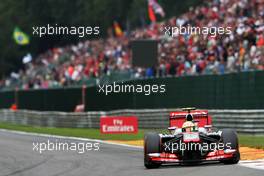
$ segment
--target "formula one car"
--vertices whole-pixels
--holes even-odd
[[[197,164],[202,162],[215,161],[219,161],[225,164],[234,164],[239,163],[240,157],[237,133],[231,129],[218,130],[212,127],[211,115],[210,117],[207,110],[195,110],[195,108],[183,108],[183,111],[175,112],[170,112],[170,125],[168,129],[171,132],[166,134],[149,133],[145,134],[144,143],[144,164],[147,169],[156,168],[163,164],[173,163],[186,164]]]

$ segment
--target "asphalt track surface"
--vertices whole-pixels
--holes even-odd
[[[82,155],[72,151],[47,151],[41,154],[33,150],[33,142],[43,142],[48,140],[53,141],[57,140],[53,137],[44,137],[20,134],[4,131],[0,131],[0,176],[80,176],[175,176],[179,175],[184,176],[264,176],[264,171],[262,170],[253,169],[237,165],[209,164],[197,166],[165,166],[158,169],[146,170],[143,165],[143,156],[142,149],[102,143],[100,145],[100,151],[88,151]],[[60,141],[74,142],[78,142],[78,140],[68,139],[60,139]]]

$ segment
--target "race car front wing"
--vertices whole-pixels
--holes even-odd
[[[162,163],[178,163],[182,162],[199,161],[201,162],[206,161],[219,161],[232,158],[236,152],[236,150],[234,149],[228,149],[224,150],[217,150],[210,152],[203,158],[197,158],[197,160],[184,160],[184,161],[180,159],[179,158],[176,154],[168,153],[164,152],[160,153],[149,153],[148,156],[149,156],[151,161],[153,162]]]

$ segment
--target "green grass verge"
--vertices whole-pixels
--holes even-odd
[[[240,134],[238,135],[240,144],[242,146],[252,147],[257,148],[264,149],[264,136],[257,136]]]
[[[63,136],[80,137],[93,139],[110,140],[138,140],[143,139],[144,133],[145,130],[141,130],[136,134],[101,134],[99,129],[76,128],[59,128],[41,127],[22,125],[18,125],[9,123],[1,122],[0,123],[0,129],[5,129],[21,131],[28,132],[39,133],[57,135]]]
[[[48,134],[64,136],[80,137],[87,138],[95,139],[108,140],[139,140],[143,139],[144,133],[148,131],[154,131],[152,130],[142,130],[141,128],[137,134],[101,134],[99,129],[76,128],[58,128],[40,127],[21,125],[12,124],[10,123],[0,122],[0,128],[3,129],[15,130],[19,131],[30,132]],[[239,141],[241,146],[245,146],[264,149],[264,136],[255,136],[249,135],[239,134]]]

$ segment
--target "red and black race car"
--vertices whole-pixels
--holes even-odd
[[[238,139],[236,132],[234,130],[230,129],[217,130],[212,127],[211,115],[210,117],[207,110],[195,110],[195,108],[183,108],[183,111],[173,112],[170,113],[170,127],[167,129],[171,132],[167,134],[149,133],[145,134],[144,143],[144,164],[146,168],[156,168],[163,164],[173,163],[188,164],[196,164],[209,161],[219,161],[226,164],[235,164],[239,162],[240,158]]]

